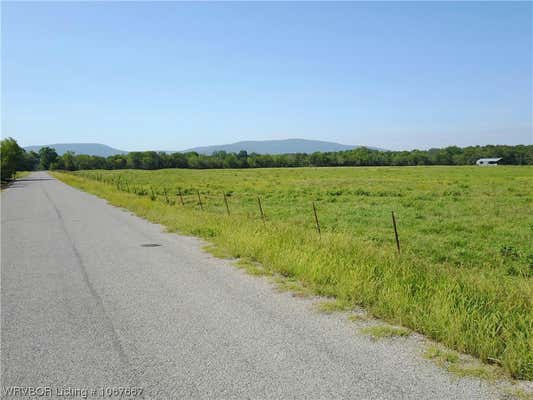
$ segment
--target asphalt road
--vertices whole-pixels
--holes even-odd
[[[160,226],[149,223],[90,195],[69,187],[40,171],[15,184],[1,193],[1,323],[2,398],[29,398],[5,395],[8,387],[51,387],[53,397],[83,398],[79,396],[59,396],[56,390],[88,390],[86,398],[99,398],[101,388],[140,387],[143,393],[136,398],[155,399],[482,399],[500,398],[489,385],[477,380],[455,378],[421,357],[415,340],[398,339],[375,342],[360,334],[344,316],[320,314],[313,310],[313,300],[296,298],[287,293],[278,293],[267,280],[250,276],[231,266],[230,262],[214,258],[201,250],[200,240],[164,232]],[[153,248],[142,244],[159,244]]]

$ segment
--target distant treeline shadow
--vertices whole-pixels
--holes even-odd
[[[14,181],[12,182],[32,181],[49,181],[54,179],[52,178],[20,178],[22,179],[17,179]]]

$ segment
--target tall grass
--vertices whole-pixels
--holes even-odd
[[[482,169],[458,168],[368,168],[230,171],[96,171],[54,175],[67,183],[105,198],[113,204],[130,209],[141,216],[177,231],[202,237],[223,248],[235,257],[246,257],[262,263],[267,270],[299,279],[304,285],[318,294],[336,297],[346,304],[364,306],[376,316],[409,327],[460,351],[468,352],[484,360],[498,360],[511,375],[518,378],[533,379],[533,286],[530,259],[533,243],[532,168],[500,168]],[[397,256],[390,217],[390,209],[397,211],[403,255]],[[320,237],[315,230],[311,201],[316,201],[322,230]],[[257,194],[264,199],[267,224],[261,222],[257,205]],[[197,205],[196,189],[200,190],[205,201],[203,213]],[[231,216],[226,213],[222,190],[228,194]],[[185,198],[185,207],[175,197],[179,188]]]

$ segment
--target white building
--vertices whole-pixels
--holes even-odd
[[[499,161],[503,158],[481,158],[476,161],[476,165],[483,166],[497,166]]]

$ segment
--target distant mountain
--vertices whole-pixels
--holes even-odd
[[[105,157],[118,154],[126,154],[127,152],[122,150],[116,149],[106,145],[97,143],[62,143],[58,144],[38,145],[29,146],[25,147],[25,151],[33,151],[38,152],[40,148],[47,146],[54,148],[59,155],[66,153],[67,151],[71,151],[77,154],[84,154]]]
[[[238,142],[231,144],[196,147],[182,151],[187,152],[194,151],[200,154],[209,155],[216,151],[237,152],[245,149],[248,153],[269,154],[300,153],[329,152],[340,151],[353,149],[362,146],[351,145],[347,145],[331,142],[301,139],[288,139],[284,140],[247,141]]]
[[[347,145],[331,142],[301,139],[286,139],[284,140],[246,141],[238,142],[231,144],[197,147],[181,151],[182,153],[195,151],[200,154],[209,155],[216,151],[224,151],[237,153],[242,150],[246,150],[248,153],[269,154],[305,153],[342,151],[362,147],[357,145]],[[97,143],[57,143],[59,144],[34,145],[25,147],[25,150],[38,152],[40,148],[46,146],[54,148],[60,156],[68,151],[72,151],[76,154],[84,154],[105,157],[120,154],[127,154],[127,151],[116,149],[106,145]],[[370,149],[379,150],[384,150],[374,147],[369,147]],[[172,153],[175,151],[163,151],[166,153]]]

